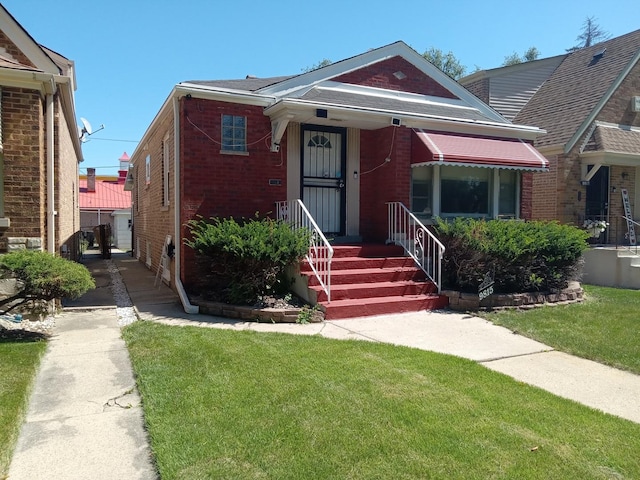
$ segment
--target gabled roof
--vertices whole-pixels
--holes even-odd
[[[640,58],[640,29],[631,33],[570,53],[515,118],[513,122],[531,125],[535,125],[548,131],[536,140],[536,147],[555,146],[563,146],[566,153],[572,149],[592,124],[601,109]]]
[[[102,180],[96,179],[95,184],[95,192],[87,192],[87,179],[79,179],[79,208],[82,210],[115,210],[129,208],[131,207],[131,191],[124,191],[124,184],[109,180]]]

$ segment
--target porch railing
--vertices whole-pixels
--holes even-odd
[[[625,248],[635,255],[638,255],[637,235],[640,231],[640,223],[636,222],[631,218],[624,216],[620,217],[625,220],[627,228],[627,232],[624,239],[628,241],[629,245],[625,245]]]
[[[387,243],[392,243],[403,247],[405,251],[425,273],[430,280],[437,286],[439,294],[441,290],[441,278],[442,260],[445,247],[425,225],[400,202],[388,202],[388,238]]]
[[[303,228],[309,230],[311,234],[309,251],[306,256],[306,259],[324,291],[325,291],[329,303],[331,300],[331,264],[334,251],[301,199],[277,202],[276,201],[277,215],[278,220],[285,221],[289,223],[293,228],[299,229]]]

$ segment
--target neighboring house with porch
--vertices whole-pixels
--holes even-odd
[[[131,191],[125,190],[125,184],[129,166],[129,157],[126,152],[120,157],[120,165],[118,176],[97,176],[94,168],[87,168],[87,175],[80,175],[80,191],[79,196],[81,229],[90,246],[99,239],[95,234],[95,229],[100,225],[109,225],[108,229],[111,234],[111,245],[125,251],[132,249],[131,234]]]
[[[74,93],[76,89],[75,70],[73,62],[37,43],[1,4],[0,6],[0,252],[22,249],[34,249],[76,258],[79,252],[78,164],[82,159],[81,145],[76,122]]]
[[[534,145],[549,160],[550,172],[543,174],[530,174],[532,191],[531,218],[557,220],[582,226],[585,220],[606,220],[610,225],[597,241],[601,243],[626,244],[630,242],[624,204],[626,199],[633,219],[640,219],[640,150],[640,29],[592,46],[559,56],[475,73],[460,80],[461,84],[516,124],[535,125],[547,132],[536,138]]]
[[[196,281],[193,252],[181,242],[189,234],[184,225],[193,217],[253,217],[256,213],[314,224],[306,217],[304,205],[323,236],[331,240],[334,255],[330,279],[320,276],[325,289],[317,289],[314,280],[308,280],[315,293],[308,297],[323,304],[334,317],[428,308],[424,302],[408,302],[421,295],[437,294],[437,243],[417,224],[418,219],[428,225],[434,217],[531,218],[531,187],[521,180],[529,172],[546,172],[549,162],[531,146],[543,131],[533,126],[514,125],[400,41],[300,75],[275,78],[182,82],[173,88],[131,157],[132,169],[134,245],[136,256],[153,270],[163,271],[163,277],[177,290],[187,311],[196,312],[184,290]],[[356,264],[355,256],[367,256],[367,249],[339,246],[343,244],[384,244],[388,241],[402,243],[411,251],[417,243],[427,258],[422,265],[436,285],[427,292],[417,291],[413,276],[398,288],[372,286],[371,264]],[[165,255],[167,242],[175,244],[175,254],[171,259]],[[390,274],[395,278],[408,267],[402,262]],[[346,264],[363,274],[345,275]],[[317,252],[326,255],[330,248],[320,242]],[[350,281],[359,285],[358,293],[348,292]],[[382,256],[381,250],[372,249],[368,256]],[[392,283],[387,276],[379,283]],[[436,299],[429,305],[442,306]],[[323,272],[329,268],[321,262]]]

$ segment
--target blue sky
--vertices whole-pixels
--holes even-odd
[[[325,59],[336,61],[401,40],[421,53],[432,47],[454,54],[470,74],[477,68],[487,69],[501,66],[506,56],[515,52],[521,55],[534,45],[542,58],[561,54],[575,43],[587,16],[595,17],[599,26],[614,37],[638,29],[638,0],[539,0],[531,3],[518,0],[378,1],[261,1],[239,0],[224,2],[217,0],[110,0],[106,1],[48,0],[0,0],[5,7],[36,41],[74,61],[77,79],[76,110],[79,126],[81,117],[86,118],[96,131],[103,123],[105,128],[91,136],[83,145],[84,161],[79,168],[82,174],[89,167],[96,167],[98,175],[115,174],[118,169],[118,159],[125,150],[130,155],[174,85],[180,81],[244,78],[247,74],[262,77],[297,74]]]

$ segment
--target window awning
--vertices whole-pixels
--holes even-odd
[[[549,167],[549,161],[531,145],[519,139],[504,139],[474,136],[453,133],[429,132],[417,130],[416,134],[426,148],[426,153],[423,148],[421,152],[412,159],[412,167],[428,165],[435,163],[449,165],[515,169],[542,171],[547,171]]]

